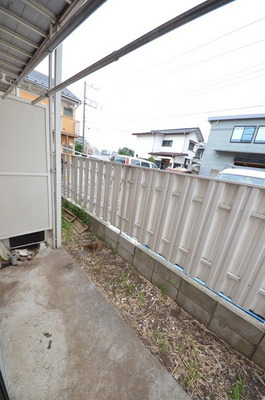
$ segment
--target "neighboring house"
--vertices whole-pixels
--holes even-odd
[[[136,156],[142,158],[154,157],[162,169],[169,167],[173,168],[180,167],[188,168],[196,157],[198,164],[204,149],[204,145],[203,143],[204,139],[199,128],[188,128],[186,129],[177,129],[155,130],[151,130],[150,132],[138,133],[132,133],[137,136],[135,151]]]
[[[61,91],[61,138],[62,152],[67,153],[74,153],[75,148],[74,143],[75,138],[79,138],[80,125],[79,121],[76,120],[75,117],[76,108],[81,104],[81,100],[77,97],[69,90],[66,88]],[[17,96],[31,101],[44,93],[44,91],[48,89],[48,76],[39,72],[35,70],[32,71],[20,85],[19,89],[17,89]],[[41,103],[48,104],[48,99],[44,99]]]
[[[201,161],[200,175],[210,176],[214,176],[229,163],[236,165],[263,168],[265,168],[265,114],[258,114],[256,115],[247,115],[231,116],[211,117],[207,120],[211,123],[211,129],[206,148]]]

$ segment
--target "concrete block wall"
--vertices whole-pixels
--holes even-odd
[[[265,324],[257,320],[238,307],[232,304],[181,271],[176,267],[140,244],[139,243],[117,229],[94,216],[90,215],[91,221],[91,230],[127,262],[131,264],[135,269],[156,286],[163,289],[171,299],[205,326],[219,337],[225,341],[240,353],[244,355],[261,367],[265,369]]]

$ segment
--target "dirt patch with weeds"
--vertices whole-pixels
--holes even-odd
[[[154,286],[90,232],[86,232],[81,235],[73,232],[69,234],[69,224],[67,229],[63,229],[64,246],[85,271],[90,279],[98,288],[129,325],[136,331],[143,342],[165,367],[192,399],[220,400],[230,399],[261,400],[265,395],[265,378],[264,371],[234,350],[183,310],[166,295],[166,287],[161,289]]]

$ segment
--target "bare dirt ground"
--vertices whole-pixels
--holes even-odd
[[[166,295],[166,288],[159,289],[154,286],[90,232],[86,232],[80,235],[70,230],[68,225],[67,230],[63,229],[65,247],[88,276],[123,318],[139,336],[143,342],[167,369],[176,380],[193,399],[221,400],[230,399],[261,400],[265,395],[265,376],[264,371],[234,350],[184,311]]]

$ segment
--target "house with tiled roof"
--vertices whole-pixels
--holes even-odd
[[[80,134],[80,122],[76,120],[76,109],[82,102],[79,98],[72,93],[68,88],[64,88],[61,92],[61,138],[62,152],[67,153],[74,153],[75,148],[74,143],[75,138],[78,138]],[[27,100],[31,101],[44,93],[49,87],[48,76],[33,69],[27,76],[16,91],[16,95]],[[44,99],[41,103],[48,104],[49,99]]]
[[[204,150],[204,139],[199,127],[193,128],[174,129],[156,130],[152,130],[148,132],[133,133],[136,137],[135,154],[141,158],[155,157],[156,163],[163,169],[170,167],[171,168],[176,168],[178,167],[187,168],[197,156],[199,160]]]

